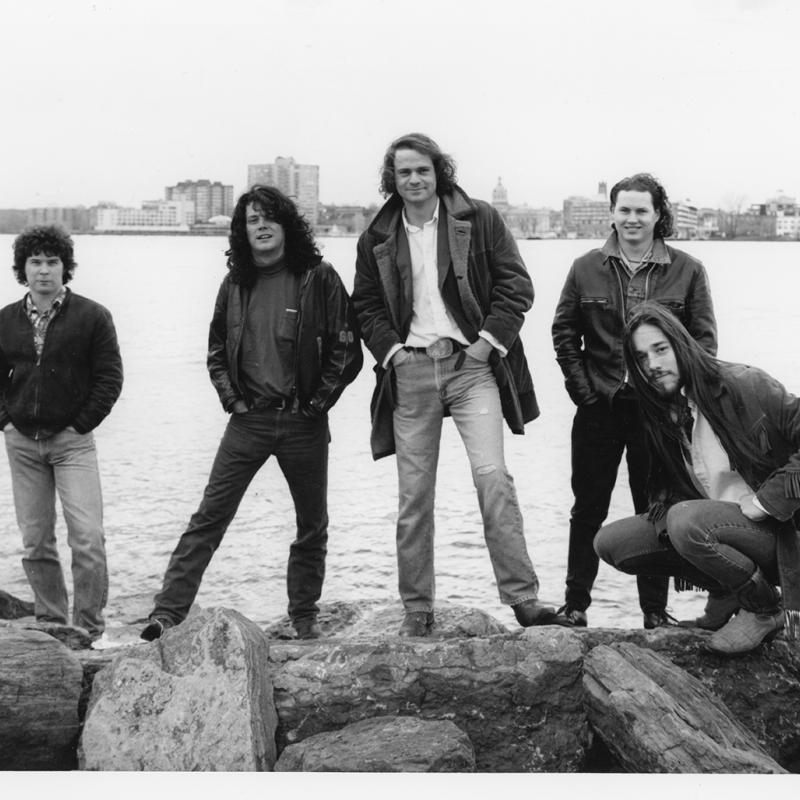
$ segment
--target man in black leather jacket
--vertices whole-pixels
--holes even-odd
[[[363,361],[352,305],[336,271],[320,257],[309,227],[291,200],[274,188],[256,185],[239,199],[232,219],[227,274],[219,290],[209,333],[208,370],[224,409],[232,415],[221,442],[202,501],[174,551],[142,639],[153,640],[186,617],[199,588],[203,574],[224,535],[252,478],[271,455],[276,456],[295,503],[297,534],[291,546],[287,572],[288,612],[298,638],[317,638],[320,634],[317,618],[325,570],[327,527],[328,412],[360,369]]]
[[[620,181],[611,189],[612,234],[602,248],[592,250],[577,259],[569,271],[559,300],[552,328],[553,341],[568,393],[577,407],[572,430],[572,487],[575,499],[571,512],[565,603],[560,612],[564,624],[586,626],[592,588],[598,569],[598,559],[593,547],[594,537],[607,515],[618,468],[625,450],[634,509],[639,513],[646,509],[645,482],[648,470],[636,397],[627,381],[622,339],[627,311],[643,300],[655,300],[670,308],[704,349],[714,356],[717,346],[715,317],[704,266],[691,256],[664,243],[672,233],[672,217],[665,189],[649,174],[638,174]],[[666,611],[668,582],[663,578],[640,575],[637,580],[645,627],[650,628],[671,623]]]

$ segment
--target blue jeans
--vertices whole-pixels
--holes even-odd
[[[10,465],[16,515],[24,546],[23,567],[34,594],[35,615],[38,620],[68,624],[68,596],[55,538],[56,509],[55,499],[58,492],[67,528],[67,542],[72,555],[73,601],[72,623],[87,630],[93,638],[100,637],[105,627],[103,613],[108,593],[108,577],[103,523],[101,487],[93,433],[80,434],[68,428],[45,440],[36,440],[26,437],[8,424],[4,430],[6,447]]]
[[[653,524],[642,515],[621,520],[603,527],[595,539],[595,550],[603,560],[622,571],[633,574],[644,571],[648,574],[673,575],[683,577],[695,585],[716,592],[735,592],[745,585],[758,566],[772,583],[778,583],[776,548],[777,534],[785,524],[771,518],[760,522],[749,521],[741,512],[737,503],[708,500],[693,500],[677,503],[669,509],[666,519],[666,532],[659,537]]]
[[[434,558],[434,499],[441,430],[445,410],[449,411],[467,451],[483,521],[485,538],[502,603],[513,605],[538,596],[538,580],[527,552],[522,520],[513,480],[505,466],[503,439],[503,418],[498,388],[489,364],[459,353],[437,361],[417,351],[402,351],[394,360],[397,387],[394,421],[399,487],[399,510],[397,526],[397,544],[399,592],[406,611],[433,611],[435,595]],[[464,364],[455,369],[460,354]]]
[[[606,519],[622,456],[626,454],[630,489],[635,512],[640,513],[647,508],[646,483],[648,467],[648,458],[643,442],[643,431],[638,415],[638,404],[635,398],[616,396],[611,407],[603,397],[589,406],[581,406],[577,409],[572,428],[572,485],[574,504],[571,510],[565,600],[572,609],[586,610],[591,602],[591,592],[598,570],[599,562],[593,544],[597,531]],[[637,580],[640,607],[644,613],[663,611],[667,603],[668,581],[662,577],[640,574]]]
[[[311,419],[285,410],[263,409],[232,415],[221,440],[199,508],[191,518],[172,555],[166,571],[161,592],[156,595],[153,615],[163,616],[178,624],[185,619],[198,591],[204,572],[230,524],[253,477],[270,456],[275,456],[291,492],[296,514],[296,537],[290,546],[287,574],[288,612],[292,620],[317,616],[324,577],[327,548],[327,474],[329,433],[327,418]]]

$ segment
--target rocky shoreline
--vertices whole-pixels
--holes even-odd
[[[399,604],[358,602],[325,605],[320,618],[324,639],[293,641],[287,619],[263,629],[233,610],[218,608],[194,611],[187,621],[151,644],[135,641],[96,652],[75,628],[39,625],[26,616],[0,625],[0,768],[20,770],[246,771],[449,772],[606,772],[773,773],[800,772],[800,650],[781,638],[740,659],[724,659],[702,650],[707,633],[694,629],[568,629],[555,626],[511,630],[480,610],[442,604],[433,638],[401,639],[394,635],[403,614]]]

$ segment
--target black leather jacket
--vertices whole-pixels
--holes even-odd
[[[295,368],[295,385],[293,391],[293,410],[310,407],[316,413],[326,413],[336,402],[347,384],[354,380],[362,365],[363,358],[355,317],[349,297],[337,273],[331,265],[323,261],[308,268],[302,275],[298,313]],[[231,411],[236,400],[244,400],[249,407],[252,401],[245,388],[239,381],[239,352],[244,329],[249,290],[231,281],[229,274],[222,282],[217,296],[209,333],[207,364],[211,380],[226,411]]]
[[[628,311],[616,236],[615,232],[602,248],[592,250],[575,260],[567,276],[557,307],[552,327],[552,336],[557,359],[565,378],[566,389],[576,406],[591,403],[601,397],[610,401],[623,386],[626,372],[623,353],[622,338],[626,315]],[[647,266],[645,298],[665,305],[675,314],[704,349],[715,356],[717,348],[716,324],[706,272],[701,262],[657,239],[654,245],[652,262]]]

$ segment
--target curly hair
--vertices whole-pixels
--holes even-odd
[[[450,194],[456,186],[456,163],[451,156],[443,152],[437,143],[425,134],[419,133],[410,133],[395,140],[390,144],[384,156],[383,162],[380,170],[381,180],[379,188],[384,198],[396,193],[395,170],[394,160],[397,149],[410,149],[429,157],[433,163],[437,186],[437,194],[442,195]]]
[[[651,196],[654,209],[659,213],[659,217],[654,228],[654,238],[665,239],[673,235],[673,215],[666,191],[662,185],[649,173],[638,173],[629,177],[623,178],[612,187],[610,195],[610,208],[613,212],[616,202],[619,191],[637,191],[648,192]]]
[[[74,243],[69,233],[61,227],[56,225],[36,225],[26,229],[16,237],[13,243],[14,261],[12,269],[18,282],[23,285],[28,285],[25,269],[27,259],[38,254],[60,258],[63,265],[63,272],[62,283],[67,284],[72,280],[77,264],[74,259]]]
[[[275,187],[256,184],[239,197],[233,213],[229,238],[229,249],[225,252],[232,282],[248,287],[254,285],[257,275],[257,268],[253,262],[251,248],[247,237],[246,218],[247,206],[251,204],[269,218],[282,226],[285,238],[285,259],[288,268],[297,273],[317,264],[322,260],[309,225],[292,200]]]

